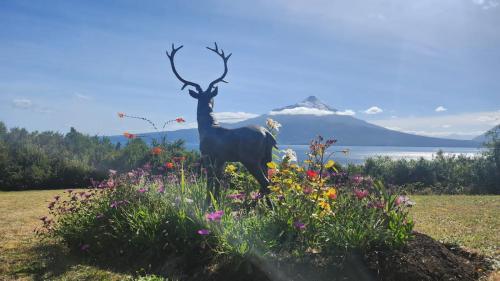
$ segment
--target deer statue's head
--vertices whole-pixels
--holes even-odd
[[[176,49],[173,43],[172,45],[172,49],[170,53],[167,51],[166,53],[170,61],[171,66],[174,73],[177,78],[183,83],[182,90],[188,86],[195,88],[193,89],[189,89],[189,95],[194,98],[198,100],[198,119],[200,119],[200,114],[211,114],[213,107],[213,99],[218,93],[218,88],[216,85],[221,82],[228,83],[224,79],[228,71],[227,63],[229,58],[230,58],[231,54],[226,56],[221,48],[220,51],[216,42],[214,48],[206,47],[210,50],[214,52],[221,57],[224,63],[224,71],[222,75],[218,78],[210,83],[206,90],[203,90],[199,84],[185,80],[180,76],[175,67],[174,61],[174,57],[177,51],[183,47],[182,45]]]

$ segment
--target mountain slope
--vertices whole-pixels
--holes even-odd
[[[386,146],[449,147],[478,147],[478,142],[471,140],[460,140],[436,138],[410,134],[387,129],[350,116],[337,114],[335,109],[325,104],[312,95],[303,101],[293,105],[273,110],[270,114],[266,114],[240,122],[232,124],[222,124],[223,127],[234,128],[250,125],[264,126],[267,118],[271,118],[282,124],[278,138],[279,144],[308,144],[311,139],[318,135],[328,138],[334,138],[338,140],[338,144],[343,145]],[[198,129],[185,129],[166,133],[168,140],[183,139],[188,143],[198,143]],[[157,133],[145,134],[146,139],[157,137]],[[121,137],[113,137],[112,140],[117,140]]]
[[[492,133],[496,132],[496,135],[497,133],[499,137],[500,135],[500,125],[497,125],[483,134],[476,137],[472,140],[481,143],[487,142],[490,138],[491,140],[491,136],[489,136],[489,133],[492,132]]]

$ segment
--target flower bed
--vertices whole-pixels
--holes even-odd
[[[348,178],[337,171],[336,164],[324,151],[335,142],[319,138],[312,142],[309,158],[302,167],[293,162],[293,153],[287,153],[281,161],[268,163],[271,193],[264,197],[255,192],[257,185],[240,166],[228,165],[225,178],[228,187],[219,198],[207,197],[204,175],[187,174],[182,159],[167,163],[167,173],[153,176],[148,167],[120,175],[111,170],[109,179],[86,191],[76,192],[69,189],[64,197],[56,197],[49,205],[50,215],[42,219],[43,227],[38,230],[41,235],[55,237],[67,244],[72,251],[93,262],[141,272],[169,275],[174,274],[197,279],[238,280],[263,278],[308,280],[312,276],[338,278],[343,276],[375,278],[376,274],[369,265],[374,263],[373,252],[376,248],[391,252],[403,248],[412,237],[413,223],[407,212],[412,203],[408,197],[389,193],[381,183],[358,176]]]

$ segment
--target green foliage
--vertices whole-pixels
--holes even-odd
[[[466,193],[479,194],[500,194],[500,173],[498,169],[500,162],[497,163],[497,157],[500,157],[500,141],[497,140],[489,144],[490,148],[482,156],[472,157],[468,157],[463,155],[455,156],[445,156],[441,150],[432,160],[427,160],[422,158],[415,160],[400,159],[394,160],[388,157],[379,157],[367,159],[363,165],[350,165],[347,169],[348,173],[353,174],[358,173],[368,175],[381,180],[388,184],[397,186],[410,192],[421,193],[454,194]]]
[[[170,159],[175,156],[182,156],[187,158],[189,163],[194,163],[198,157],[197,153],[185,151],[182,140],[171,143],[164,141],[150,145],[138,138],[132,139],[123,147],[114,145],[106,138],[88,136],[78,132],[73,128],[65,135],[52,132],[34,132],[30,133],[24,129],[14,128],[8,130],[4,124],[0,121],[0,189],[53,188],[87,187],[91,184],[91,179],[100,180],[106,177],[108,170],[128,171],[149,163],[155,167],[160,168],[165,164],[166,159]],[[157,146],[162,148],[162,153],[154,156],[151,152],[151,146]]]

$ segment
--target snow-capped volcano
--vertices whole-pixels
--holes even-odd
[[[281,110],[290,109],[303,107],[306,108],[311,108],[328,111],[334,112],[338,111],[336,109],[332,108],[320,100],[315,96],[310,96],[298,103],[280,108],[272,110],[274,112],[283,111]]]
[[[269,112],[269,115],[314,115],[319,116],[328,115],[332,115],[337,113],[336,109],[332,108],[314,96],[309,96],[304,100],[298,103],[284,107],[273,110]]]

